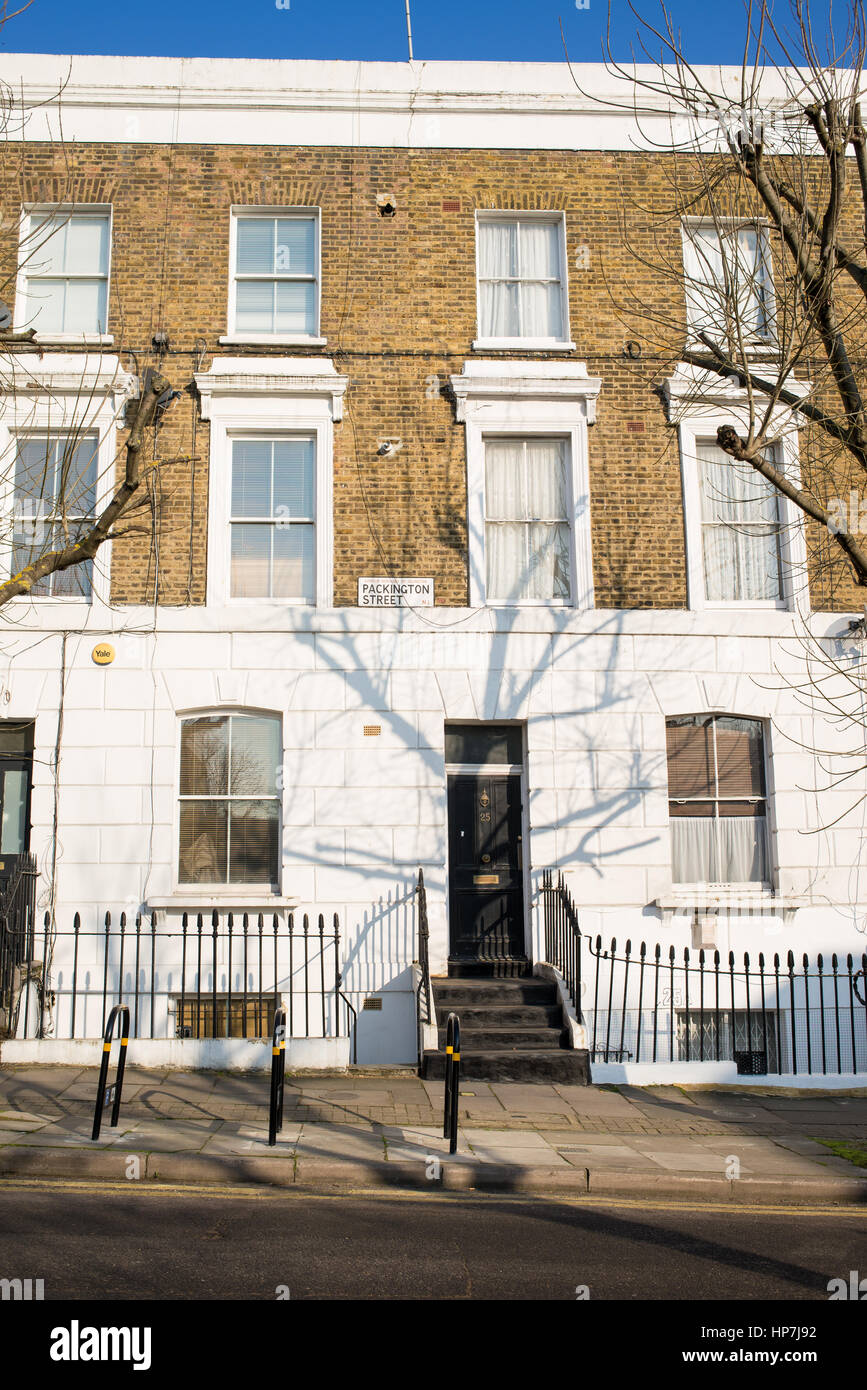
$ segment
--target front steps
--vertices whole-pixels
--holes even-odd
[[[443,1079],[445,1074],[445,1041],[448,1013],[456,1012],[461,1028],[461,1080],[548,1082],[590,1084],[588,1052],[570,1049],[555,984],[521,973],[493,975],[491,962],[481,971],[462,971],[460,975],[431,979],[438,1031],[439,1050],[424,1052],[422,1074],[427,1079]]]

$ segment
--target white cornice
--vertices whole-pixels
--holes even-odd
[[[662,382],[662,389],[669,411],[669,418],[680,418],[685,411],[696,411],[723,406],[730,408],[749,407],[750,397],[745,387],[735,378],[721,377],[715,373],[687,364],[679,364],[673,374]],[[752,366],[756,376],[775,384],[777,377],[776,362],[757,358]],[[812,390],[812,383],[790,378],[785,381],[785,390],[803,400]],[[783,411],[794,408],[781,403],[778,408]]]
[[[601,378],[590,377],[584,362],[473,360],[464,363],[462,374],[449,377],[456,403],[456,418],[459,423],[466,420],[468,403],[475,405],[492,399],[557,400],[583,403],[588,423],[594,423],[596,402],[602,383]]]
[[[121,400],[135,395],[139,387],[138,379],[122,367],[116,355],[53,353],[0,354],[0,394],[13,394],[17,396],[78,396],[84,405],[90,398],[113,396]]]
[[[88,142],[263,145],[446,148],[621,150],[651,149],[671,138],[669,103],[614,79],[603,64],[434,62],[404,63],[0,54],[0,81],[11,98],[7,138]],[[713,87],[739,99],[740,68],[701,68],[696,71]],[[769,69],[762,82],[762,100],[771,106],[786,95],[780,75]],[[636,71],[647,78],[656,71],[645,64]]]
[[[329,398],[331,404],[332,419],[337,423],[342,419],[343,397],[349,383],[349,377],[338,375],[331,359],[260,357],[232,358],[216,358],[207,373],[196,374],[195,379],[201,400],[202,418],[210,420],[213,402],[230,398],[264,396],[274,399],[293,397]]]

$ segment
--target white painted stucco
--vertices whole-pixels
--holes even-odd
[[[9,132],[31,140],[62,138],[79,142],[113,140],[131,143],[188,143],[445,148],[628,150],[671,139],[672,127],[664,99],[640,93],[635,106],[631,90],[597,63],[380,62],[0,54],[0,78],[20,102]],[[696,69],[716,91],[730,93],[734,106],[740,101],[740,67]],[[756,99],[774,106],[789,95],[779,74],[768,68]],[[639,64],[638,75],[653,76],[653,69]],[[680,123],[673,130],[681,140],[687,133]],[[718,134],[718,123],[709,120],[706,128]]]
[[[231,607],[203,609],[66,612],[66,641],[62,739],[58,768],[57,921],[68,930],[75,910],[95,925],[105,913],[157,908],[162,922],[178,924],[183,908],[283,911],[288,903],[340,915],[345,967],[344,989],[357,1008],[372,993],[383,999],[381,1013],[360,1012],[358,1062],[411,1062],[415,1054],[413,971],[416,946],[413,889],[421,866],[427,883],[433,971],[444,970],[447,953],[445,720],[520,720],[526,727],[529,842],[524,853],[535,883],[548,866],[563,869],[587,933],[691,946],[694,898],[672,889],[665,756],[665,715],[721,709],[767,720],[775,894],[727,901],[713,915],[714,944],[722,951],[862,952],[867,897],[857,863],[864,833],[864,803],[846,815],[839,790],[819,791],[812,746],[825,746],[832,730],[806,714],[792,685],[798,679],[799,618],[781,612],[554,612],[534,610],[247,611],[243,632]],[[178,719],[181,711],[242,708],[273,711],[283,719],[283,878],[276,898],[239,891],[208,897],[177,885]],[[50,629],[59,619],[29,604],[31,631],[5,635],[4,714],[13,719],[37,713],[32,846],[42,867],[54,858],[54,762],[63,638]],[[90,652],[103,637],[117,649],[112,665],[95,667]],[[812,626],[822,634],[846,631],[846,618],[816,615]],[[841,652],[858,650],[847,634],[837,643]]]

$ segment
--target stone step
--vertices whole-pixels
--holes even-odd
[[[462,1086],[465,1081],[533,1082],[590,1085],[590,1069],[586,1050],[561,1049],[548,1051],[524,1049],[513,1051],[493,1051],[462,1054],[460,1080]],[[445,1073],[445,1058],[442,1052],[425,1051],[423,1058],[422,1074],[425,1079],[443,1080]]]
[[[510,1027],[465,1027],[462,1019],[461,1028],[461,1049],[468,1055],[476,1052],[554,1049],[559,1049],[563,1044],[563,1031],[561,1027],[515,1029]],[[446,1028],[439,1028],[438,1033],[440,1050],[446,1045]]]
[[[557,997],[554,985],[545,981],[532,979],[520,980],[503,980],[499,979],[467,981],[453,981],[449,979],[435,978],[431,981],[436,1002],[447,1010],[482,1005],[508,1004],[513,1007],[523,1005],[556,1005]]]
[[[477,957],[463,959],[454,957],[448,961],[448,975],[450,979],[493,978],[519,978],[532,976],[532,965],[526,957],[504,955],[488,960],[482,960]]]
[[[458,1015],[462,1031],[475,1028],[516,1029],[558,1027],[562,1025],[562,1010],[558,1004],[526,1005],[517,1004],[483,1005],[444,1004],[437,998],[437,1021],[445,1029],[448,1013],[453,1011]]]

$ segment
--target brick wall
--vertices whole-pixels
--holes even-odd
[[[670,162],[658,156],[602,153],[134,146],[110,143],[58,148],[34,144],[7,148],[0,177],[3,217],[0,268],[7,303],[14,293],[18,206],[23,202],[106,202],[113,206],[114,224],[109,325],[125,366],[140,370],[156,360],[149,345],[157,328],[167,332],[171,348],[162,368],[184,393],[151,445],[153,457],[189,460],[162,464],[131,532],[114,546],[111,588],[115,602],[203,603],[207,556],[208,427],[197,418],[192,372],[208,369],[215,353],[325,355],[350,379],[344,422],[335,429],[335,602],[354,604],[359,574],[433,574],[439,604],[467,603],[465,433],[443,388],[469,357],[476,332],[475,209],[566,210],[571,331],[576,353],[604,381],[590,447],[594,572],[599,607],[683,607],[687,600],[677,441],[655,387],[671,368],[670,346],[656,321],[682,314],[682,289],[639,258],[680,254],[677,220],[624,232],[624,208],[669,196]],[[219,347],[226,330],[230,205],[322,207],[322,348]],[[852,607],[854,590],[834,580],[821,591],[841,607]],[[375,451],[383,436],[401,436],[404,448],[390,460]],[[397,214],[383,219],[375,202],[381,192],[395,195]],[[627,338],[641,343],[640,359],[623,355]]]

